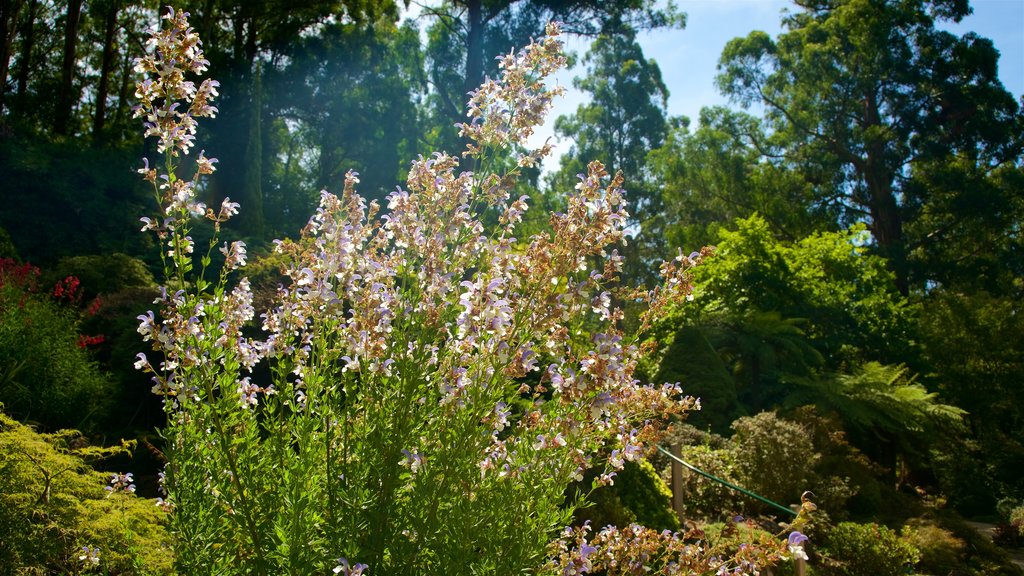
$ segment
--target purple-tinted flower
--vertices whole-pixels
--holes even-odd
[[[808,537],[799,532],[795,531],[790,533],[788,540],[788,547],[790,552],[795,558],[799,558],[806,561],[808,557],[803,547],[804,542],[808,541]]]
[[[362,576],[367,572],[368,566],[364,564],[358,563],[351,567],[346,558],[338,558],[338,565],[333,569],[333,573],[345,576]]]
[[[96,567],[100,562],[99,547],[81,546],[81,553],[78,558],[79,561]]]
[[[129,472],[124,474],[113,474],[109,485],[105,487],[108,497],[117,492],[122,492],[126,494],[135,494],[136,487],[133,482],[133,474]]]
[[[410,469],[411,472],[415,474],[421,467],[424,460],[422,456],[417,452],[406,449],[402,449],[402,453],[404,457],[400,464]]]

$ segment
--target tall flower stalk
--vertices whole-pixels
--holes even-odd
[[[207,68],[200,42],[183,13],[170,11],[150,42],[152,54],[139,60],[138,115],[146,120],[146,135],[157,137],[164,164],[139,170],[152,185],[161,213],[142,222],[160,238],[169,284],[158,301],[160,310],[142,315],[139,329],[161,359],[153,363],[142,353],[136,366],[151,373],[167,414],[164,484],[180,568],[184,573],[309,574],[438,574],[563,572],[576,562],[566,541],[556,544],[579,501],[566,497],[568,487],[593,466],[603,470],[596,484],[609,483],[624,461],[638,459],[659,435],[659,423],[697,407],[675,384],[644,385],[633,377],[642,350],[615,326],[622,315],[610,297],[623,262],[613,247],[622,241],[627,218],[620,174],[612,177],[595,161],[569,196],[566,212],[550,215],[550,231],[521,239],[516,235],[529,199],[511,197],[521,168],[537,163],[550,147],[518,155],[514,164],[491,161],[519,149],[543,118],[559,89],[548,89],[543,81],[565,64],[556,24],[523,51],[500,58],[501,75],[471,95],[467,122],[460,127],[477,172],[461,170],[459,158],[440,153],[413,161],[406,184],[387,197],[387,212],[358,196],[358,175],[349,172],[341,197],[322,192],[319,207],[297,241],[277,242],[290,282],[279,289],[274,306],[260,315],[263,337],[253,340],[243,331],[255,318],[248,280],[227,281],[246,262],[243,243],[220,245],[225,261],[215,281],[205,279],[217,235],[195,268],[190,229],[199,218],[211,219],[216,230],[240,208],[226,199],[217,212],[197,201],[196,190],[215,162],[200,152],[191,178],[181,179],[179,161],[193,148],[197,118],[215,114],[216,82],[187,80]],[[653,303],[651,314],[689,293],[688,270],[701,259],[695,254],[664,265],[665,285],[650,294],[631,294]]]

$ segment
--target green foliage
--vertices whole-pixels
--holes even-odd
[[[954,573],[957,568],[962,566],[966,543],[957,537],[950,531],[943,528],[934,522],[925,520],[913,520],[901,530],[902,539],[919,551],[919,561],[916,568],[920,573],[937,575]]]
[[[661,359],[655,381],[679,382],[688,394],[700,398],[702,410],[691,415],[688,420],[695,427],[709,426],[715,431],[724,432],[738,414],[736,384],[721,358],[701,330],[691,327],[683,327],[676,334]]]
[[[1024,375],[1024,322],[1019,298],[984,293],[961,293],[950,291],[936,291],[926,302],[919,329],[927,360],[934,370],[927,381],[955,404],[968,412],[967,418],[973,443],[956,452],[956,457],[966,461],[949,463],[941,472],[943,487],[954,504],[970,513],[988,513],[997,499],[1004,497],[1024,499],[1024,440],[1021,408],[1024,404],[1024,389],[1019,385]],[[955,457],[952,453],[938,454],[945,460]]]
[[[107,574],[163,575],[171,573],[171,555],[168,536],[163,526],[166,517],[153,502],[124,492],[107,492],[111,475],[92,470],[88,463],[127,451],[127,447],[104,449],[91,447],[77,432],[67,430],[52,434],[40,434],[0,413],[0,574],[79,574],[88,572],[93,566],[79,559],[83,546],[99,549],[98,569]]]
[[[747,411],[766,409],[778,405],[788,392],[786,382],[788,378],[813,375],[813,369],[823,361],[820,355],[807,340],[800,326],[801,320],[784,318],[776,312],[752,311],[740,317],[733,317],[726,313],[718,312],[708,316],[704,328],[710,341],[725,361],[729,363],[742,409]]]
[[[677,530],[680,526],[678,518],[671,506],[671,492],[650,462],[646,460],[635,462],[629,462],[617,477],[615,485],[623,505],[635,515],[637,522],[646,527],[658,530]]]
[[[867,252],[865,230],[859,225],[845,231],[816,233],[793,243],[779,240],[764,217],[757,215],[733,222],[735,230],[720,230],[715,258],[708,259],[695,271],[696,299],[699,311],[723,311],[733,318],[754,313],[777,313],[781,320],[804,319],[799,326],[806,338],[827,361],[826,366],[834,369],[846,362],[864,358],[902,360],[914,356],[904,343],[910,340],[914,310],[898,292],[884,260]],[[813,366],[816,360],[809,358],[802,361]]]
[[[1017,533],[1024,540],[1024,505],[1021,505],[1014,508],[1009,515],[1009,524]]]
[[[815,231],[834,230],[838,225],[837,214],[827,205],[815,202],[818,187],[828,187],[829,181],[807,175],[806,167],[794,167],[778,161],[761,161],[763,153],[774,154],[764,123],[754,116],[722,107],[711,107],[700,110],[699,126],[691,132],[688,119],[676,120],[661,147],[650,151],[649,162],[662,188],[662,199],[666,213],[668,242],[689,249],[715,243],[722,228],[737,219],[749,218],[758,214],[768,222],[773,234],[781,239],[795,241]]]
[[[733,423],[732,427],[735,432],[731,439],[734,455],[737,477],[741,486],[760,495],[784,505],[800,502],[801,493],[814,489],[814,472],[821,457],[816,451],[808,431],[797,423],[781,419],[773,412],[763,412],[754,416],[741,418]]]
[[[889,446],[904,454],[921,453],[921,448],[943,438],[950,438],[963,429],[964,411],[958,407],[940,402],[937,393],[931,392],[909,375],[906,367],[884,365],[870,361],[849,374],[838,374],[828,378],[809,381],[794,380],[802,389],[793,394],[789,401],[797,405],[814,402],[826,410],[836,412],[851,432],[864,442],[872,435],[878,437],[884,446]],[[895,462],[883,461],[883,465],[892,466]]]
[[[903,539],[894,531],[884,526],[872,523],[862,524],[843,522],[829,530],[825,544],[820,551],[832,568],[832,572],[838,576],[860,576],[870,574],[874,576],[900,576],[907,573],[918,561],[920,557],[919,551],[910,543]]]
[[[814,493],[813,499],[821,512],[836,520],[842,520],[851,515],[877,518],[885,506],[882,494],[886,486],[879,479],[883,470],[849,442],[841,421],[834,415],[823,417],[815,406],[804,406],[787,414],[787,419],[800,425],[805,431],[816,453],[819,454],[808,489]],[[889,505],[893,504],[895,498],[889,498]]]
[[[832,419],[820,416],[810,407],[796,411],[791,418],[782,418],[770,411],[739,419],[732,426],[736,432],[731,438],[700,432],[689,426],[675,426],[663,444],[680,444],[683,460],[704,471],[784,505],[799,503],[805,490],[814,493],[812,499],[820,510],[815,514],[843,518],[847,513],[847,503],[854,499],[862,509],[866,504],[862,501],[882,489],[875,477],[879,469],[847,442],[840,426]],[[775,509],[712,480],[684,470],[684,502],[688,517],[714,519],[731,512],[778,514]],[[670,462],[665,456],[654,460],[664,479],[669,479]],[[867,514],[877,514],[881,507],[883,497],[878,493],[875,505]]]
[[[98,295],[110,295],[131,288],[156,288],[156,282],[146,263],[138,258],[117,252],[109,254],[81,255],[62,258],[45,276],[55,282],[71,276],[79,279],[84,301],[88,302]]]
[[[918,382],[907,366],[882,364],[881,359],[905,359],[922,366],[920,351],[914,347],[915,309],[899,294],[883,259],[867,253],[864,229],[858,225],[847,231],[812,234],[795,243],[779,241],[765,220],[757,215],[735,222],[736,230],[722,230],[715,256],[704,260],[694,273],[696,306],[681,308],[673,323],[683,326],[674,338],[685,338],[695,350],[705,341],[730,373],[732,387],[713,384],[723,374],[707,361],[700,374],[688,375],[677,367],[678,345],[663,346],[659,365],[666,376],[679,374],[688,388],[699,391],[717,387],[709,396],[719,421],[708,422],[722,428],[718,414],[817,405],[838,415],[854,443],[895,474],[897,455],[918,454],[938,437],[949,438],[961,429],[964,412]],[[865,485],[864,498],[873,490]]]
[[[1024,218],[1024,167],[1020,162],[1009,162],[996,167],[975,163],[971,157],[957,157],[935,162],[916,170],[912,184],[917,190],[914,195],[928,195],[929,200],[907,224],[907,235],[917,240],[910,247],[910,262],[914,276],[926,278],[945,292],[956,294],[1000,295],[1020,300],[1024,283],[1023,237],[1014,230]],[[934,300],[934,290],[927,299]]]
[[[36,422],[48,430],[75,427],[91,432],[110,415],[114,390],[112,382],[99,368],[88,349],[88,343],[79,332],[80,312],[71,304],[58,302],[55,297],[37,289],[32,274],[35,269],[27,265],[16,267],[6,260],[0,273],[0,391],[0,400],[11,414],[22,420]],[[74,298],[72,291],[64,291],[60,298]]]
[[[668,445],[679,444],[682,459],[697,468],[734,484],[740,483],[736,473],[735,455],[726,439],[714,434],[705,433],[687,425],[674,425],[662,444]],[[685,517],[689,519],[701,518],[716,519],[725,518],[744,509],[744,497],[727,487],[684,469],[682,480]],[[671,461],[659,453],[652,461],[661,472],[662,479],[668,483],[671,479]]]
[[[134,172],[137,155],[136,150],[85,147],[77,143],[49,143],[41,139],[24,140],[3,138],[0,142],[0,178],[5,184],[0,191],[0,223],[14,240],[19,256],[24,260],[48,267],[61,258],[82,254],[103,254],[136,250],[133,254],[144,254],[147,246],[137,240],[138,222],[137,215],[146,203],[145,190],[138,185]]]
[[[996,74],[998,53],[989,41],[969,33],[960,37],[940,28],[941,21],[958,21],[969,13],[968,3],[961,0],[922,0],[892,3],[869,0],[844,0],[800,3],[800,9],[783,17],[784,30],[775,40],[760,30],[729,42],[721,55],[718,85],[729,96],[744,105],[764,104],[774,146],[762,151],[765,158],[799,168],[810,182],[830,177],[829,185],[816,188],[815,203],[827,204],[848,223],[865,222],[870,228],[879,252],[885,256],[903,295],[911,288],[908,254],[915,245],[942,236],[933,225],[908,231],[906,223],[922,212],[943,212],[949,195],[914,183],[915,177],[940,164],[959,160],[984,169],[1018,159],[1021,150],[1020,127],[1024,119],[1015,100],[1001,85]],[[914,288],[924,289],[929,273],[915,278]],[[972,197],[975,187],[966,187],[953,196]],[[923,236],[908,237],[911,231]]]
[[[578,525],[589,521],[591,526],[600,528],[608,525],[625,526],[634,523],[656,530],[678,530],[680,526],[679,519],[672,507],[670,490],[649,461],[640,460],[636,462],[626,462],[622,470],[616,474],[612,485],[599,487],[588,496],[586,507],[576,509],[573,518],[574,524]],[[594,481],[597,471],[593,471],[584,478],[583,484]]]

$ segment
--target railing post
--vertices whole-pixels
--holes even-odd
[[[672,482],[671,488],[672,492],[672,505],[681,523],[684,519],[683,506],[683,477],[682,464],[676,459],[681,459],[681,448],[679,443],[673,443],[670,448],[671,454],[677,458],[671,460]]]

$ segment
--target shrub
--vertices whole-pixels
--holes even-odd
[[[836,574],[840,576],[861,576],[869,574],[876,576],[899,576],[907,573],[919,560],[919,552],[912,544],[901,538],[892,530],[884,526],[872,523],[862,524],[843,522],[831,529],[828,533],[823,553],[829,560]]]
[[[78,329],[81,318],[78,308],[77,278],[68,277],[49,290],[43,291],[38,283],[39,270],[27,264],[16,264],[13,260],[5,259],[0,262],[0,400],[11,414],[21,420],[35,422],[49,430],[74,427],[90,432],[109,415],[114,388],[107,376],[100,371],[88,348],[103,338],[81,335]]]
[[[774,412],[763,412],[752,417],[744,417],[733,422],[732,427],[735,432],[731,440],[735,457],[736,471],[739,484],[752,491],[784,505],[800,501],[801,494],[814,486],[815,475],[814,470],[820,456],[815,450],[808,430],[797,423],[779,418]]]
[[[635,514],[637,522],[647,527],[659,530],[676,530],[680,527],[679,520],[672,507],[672,492],[662,480],[650,462],[644,460],[627,463],[619,477],[616,486],[624,505]]]
[[[713,481],[690,471],[683,469],[683,503],[687,516],[693,518],[708,518],[731,517],[737,512],[744,511],[747,504],[747,497],[718,482]],[[733,484],[739,484],[735,461],[735,453],[730,449],[714,449],[707,445],[683,447],[682,452],[682,459],[697,468]]]
[[[932,522],[925,520],[914,520],[902,529],[902,536],[905,541],[918,550],[920,558],[916,568],[923,573],[928,574],[943,575],[953,573],[961,564],[961,558],[966,546],[965,542],[957,537],[950,531],[946,530]]]
[[[591,505],[577,510],[574,519],[577,524],[588,522],[595,526],[601,527],[609,525],[624,526],[635,523],[657,530],[678,530],[680,526],[679,519],[672,507],[672,494],[651,463],[645,459],[634,462],[625,462],[623,468],[614,478],[614,484],[595,489],[590,496]],[[594,472],[588,475],[584,482],[592,482]]]
[[[854,492],[848,474],[856,473],[858,484],[874,484],[865,458],[846,443],[841,432],[826,420],[808,411],[798,411],[800,422],[784,419],[771,412],[739,419],[732,424],[736,434],[727,439],[715,434],[703,433],[690,426],[677,426],[672,429],[670,442],[680,444],[683,459],[695,467],[783,505],[799,502],[804,491],[813,491],[815,504],[830,513],[843,512],[843,505]],[[724,519],[726,511],[750,513],[777,513],[775,508],[697,474],[684,471],[684,491],[687,514],[695,518]],[[670,461],[660,456],[654,459],[667,483],[670,478]],[[830,455],[827,460],[822,458],[821,450]]]
[[[131,288],[155,288],[156,281],[144,262],[136,258],[120,253],[111,254],[74,256],[61,259],[47,276],[57,280],[72,276],[79,279],[84,300],[89,301],[98,295],[109,295]]]
[[[171,555],[168,535],[162,524],[166,517],[152,500],[142,499],[127,491],[127,483],[117,491],[109,490],[111,475],[94,471],[87,462],[126,452],[126,448],[103,449],[90,447],[77,432],[67,430],[51,434],[39,434],[0,412],[0,574],[76,574],[87,569],[97,569],[109,574],[171,574]],[[95,567],[89,560],[91,554],[99,560]]]
[[[1008,547],[1019,547],[1024,545],[1024,505],[1016,504],[1013,499],[1003,499],[997,507],[1001,518],[1001,522],[997,526],[993,537],[995,542],[1001,546]]]
[[[141,353],[136,366],[152,374],[167,415],[165,486],[178,565],[183,572],[310,573],[363,573],[366,563],[375,574],[558,573],[593,563],[592,554],[647,554],[652,568],[705,572],[753,560],[770,564],[774,551],[745,549],[742,558],[723,558],[704,548],[689,556],[651,555],[648,550],[679,551],[690,545],[671,535],[629,526],[630,544],[605,529],[588,544],[588,530],[570,531],[553,543],[576,505],[564,493],[589,468],[597,466],[599,486],[658,438],[661,420],[682,415],[696,404],[675,385],[643,386],[634,377],[641,350],[637,339],[615,328],[622,315],[611,295],[623,263],[614,247],[624,240],[626,222],[621,175],[610,177],[599,162],[592,163],[548,231],[516,239],[528,198],[511,198],[521,169],[536,164],[551,148],[502,158],[524,142],[551,104],[542,80],[564,64],[555,26],[522,53],[503,56],[501,80],[487,82],[470,97],[470,122],[460,126],[475,173],[461,169],[459,159],[440,153],[413,162],[405,189],[390,194],[386,217],[356,194],[357,174],[348,174],[342,198],[326,193],[299,241],[278,243],[288,281],[263,317],[264,338],[256,339],[248,329],[255,313],[248,279],[229,284],[229,275],[246,264],[247,252],[241,241],[218,246],[224,257],[219,276],[207,278],[220,226],[240,208],[227,198],[216,211],[197,201],[197,186],[215,162],[200,152],[192,178],[178,177],[178,159],[193,147],[197,118],[215,114],[216,82],[184,80],[208,67],[184,13],[169,12],[169,25],[152,36],[155,53],[136,62],[148,78],[137,85],[139,108],[163,158],[159,168],[142,167],[161,210],[143,223],[160,238],[167,282],[184,290],[165,289],[158,313],[142,314],[139,330],[161,357],[153,362]],[[662,265],[665,286],[649,293],[620,290],[614,300],[641,299],[650,307],[639,327],[649,326],[656,313],[689,294],[688,272],[703,256],[695,253]],[[190,230],[201,215],[213,221],[213,240],[198,254]]]

